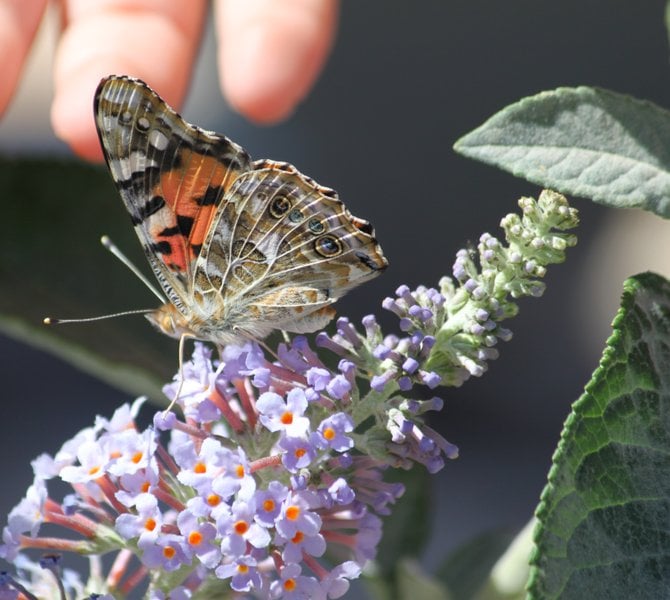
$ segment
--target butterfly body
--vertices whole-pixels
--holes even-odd
[[[323,187],[288,164],[267,160],[253,161],[242,148],[224,136],[188,124],[142,81],[124,77],[111,77],[102,81],[95,96],[95,118],[106,161],[152,268],[166,296],[166,303],[146,316],[161,331],[177,339],[186,334],[222,346],[245,339],[262,339],[275,329],[298,333],[313,332],[327,324],[335,314],[332,304],[348,290],[379,274],[388,264],[368,222],[351,215],[332,189]]]

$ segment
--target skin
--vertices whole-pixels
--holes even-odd
[[[108,74],[125,74],[143,79],[178,110],[184,99],[199,46],[209,3],[205,0],[191,0],[187,3],[169,0],[61,0],[61,33],[54,59],[54,97],[51,109],[51,119],[54,130],[82,158],[99,161],[102,157],[91,111],[92,95],[100,79]],[[270,123],[285,119],[310,90],[325,62],[332,44],[337,24],[337,0],[213,0],[213,17],[218,40],[218,74],[222,92],[233,108],[254,122]],[[23,65],[48,0],[0,0],[0,54],[3,58],[3,76],[0,80],[0,115],[7,109],[20,79]]]

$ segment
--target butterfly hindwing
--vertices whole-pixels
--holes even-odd
[[[321,311],[319,323],[323,324],[332,318],[332,311],[327,307],[351,288],[376,275],[387,266],[387,261],[380,251],[369,223],[352,216],[333,190],[319,185],[288,164],[269,161],[256,161],[253,168],[240,176],[231,187],[226,199],[226,203],[212,224],[212,231],[196,264],[196,280],[212,294],[223,294],[225,305],[241,307],[236,318],[243,331],[245,318],[254,321],[247,326],[253,330],[257,321],[290,331],[302,332],[306,321],[312,323],[316,316],[311,314]]]

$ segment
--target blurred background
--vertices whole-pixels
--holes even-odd
[[[188,121],[226,134],[256,157],[289,161],[324,185],[335,188],[353,213],[372,222],[391,265],[385,274],[339,302],[338,311],[356,320],[370,312],[379,312],[380,301],[402,283],[435,285],[443,274],[449,274],[456,250],[486,231],[499,236],[498,223],[522,195],[538,196],[539,189],[512,176],[455,155],[451,144],[504,106],[523,97],[560,86],[596,85],[670,106],[670,77],[663,0],[564,0],[560,3],[534,0],[428,0],[413,3],[394,0],[343,3],[339,34],[331,57],[313,92],[285,124],[257,128],[229,110],[219,93],[214,62],[214,40],[210,30],[204,42],[190,95],[182,113]],[[460,448],[461,456],[433,478],[435,529],[422,563],[431,570],[452,550],[479,533],[495,529],[519,530],[528,520],[538,502],[564,419],[597,365],[626,276],[649,269],[668,274],[669,234],[665,221],[632,211],[617,212],[572,198],[581,215],[578,246],[569,252],[566,264],[550,267],[543,299],[521,301],[521,315],[508,323],[515,338],[499,347],[501,356],[481,379],[472,379],[460,389],[442,389],[446,407],[430,424]],[[0,337],[0,364],[4,416],[0,430],[0,447],[6,483],[0,491],[0,514],[7,514],[33,479],[28,461],[43,451],[55,452],[66,438],[130,398],[52,356],[5,337]],[[69,153],[49,129],[50,63],[57,25],[52,13],[45,23],[18,95],[0,127],[0,152],[7,155]],[[54,311],[37,296],[31,299],[47,315]],[[104,223],[90,222],[90,228],[105,234]],[[92,285],[105,286],[104,276]]]

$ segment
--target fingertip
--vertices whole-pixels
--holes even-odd
[[[77,155],[84,159],[99,162],[103,158],[94,121],[93,108],[93,98],[95,90],[102,76],[97,70],[79,71],[76,77],[72,77],[66,86],[58,86],[55,93],[51,109],[51,120],[54,131],[59,138],[66,142]]]
[[[46,6],[46,0],[24,0],[20,2],[0,2],[0,55],[3,59],[2,66],[2,76],[0,80],[0,117],[4,115],[11,102],[17,87],[23,66],[28,54]]]
[[[273,33],[263,28],[259,27],[247,35],[232,56],[227,52],[220,62],[220,79],[222,92],[232,107],[237,111],[253,121],[261,123],[270,123],[279,121],[289,116],[303,97],[307,90],[295,83],[294,76],[295,67],[286,59],[277,60],[266,52],[268,48],[273,46]],[[257,66],[263,64],[262,70]]]
[[[283,119],[290,115],[310,90],[325,62],[331,47],[337,23],[337,3],[333,0],[295,0],[280,6],[270,2],[251,5],[234,1],[227,2],[216,17],[220,37],[219,56],[220,79],[222,91],[232,107],[251,120],[261,123],[272,123]]]
[[[17,35],[13,32],[6,31],[4,27],[0,24],[0,56],[11,57],[11,59],[6,61],[3,67],[3,75],[0,79],[0,117],[3,116],[9,106],[17,87],[23,61],[23,57],[18,55],[16,50],[18,43],[16,39]]]
[[[2,118],[9,107],[15,93],[20,73],[20,64],[15,67],[7,70],[0,83],[0,118]],[[5,49],[3,43],[0,47],[0,55],[8,56],[12,52],[13,48]]]

